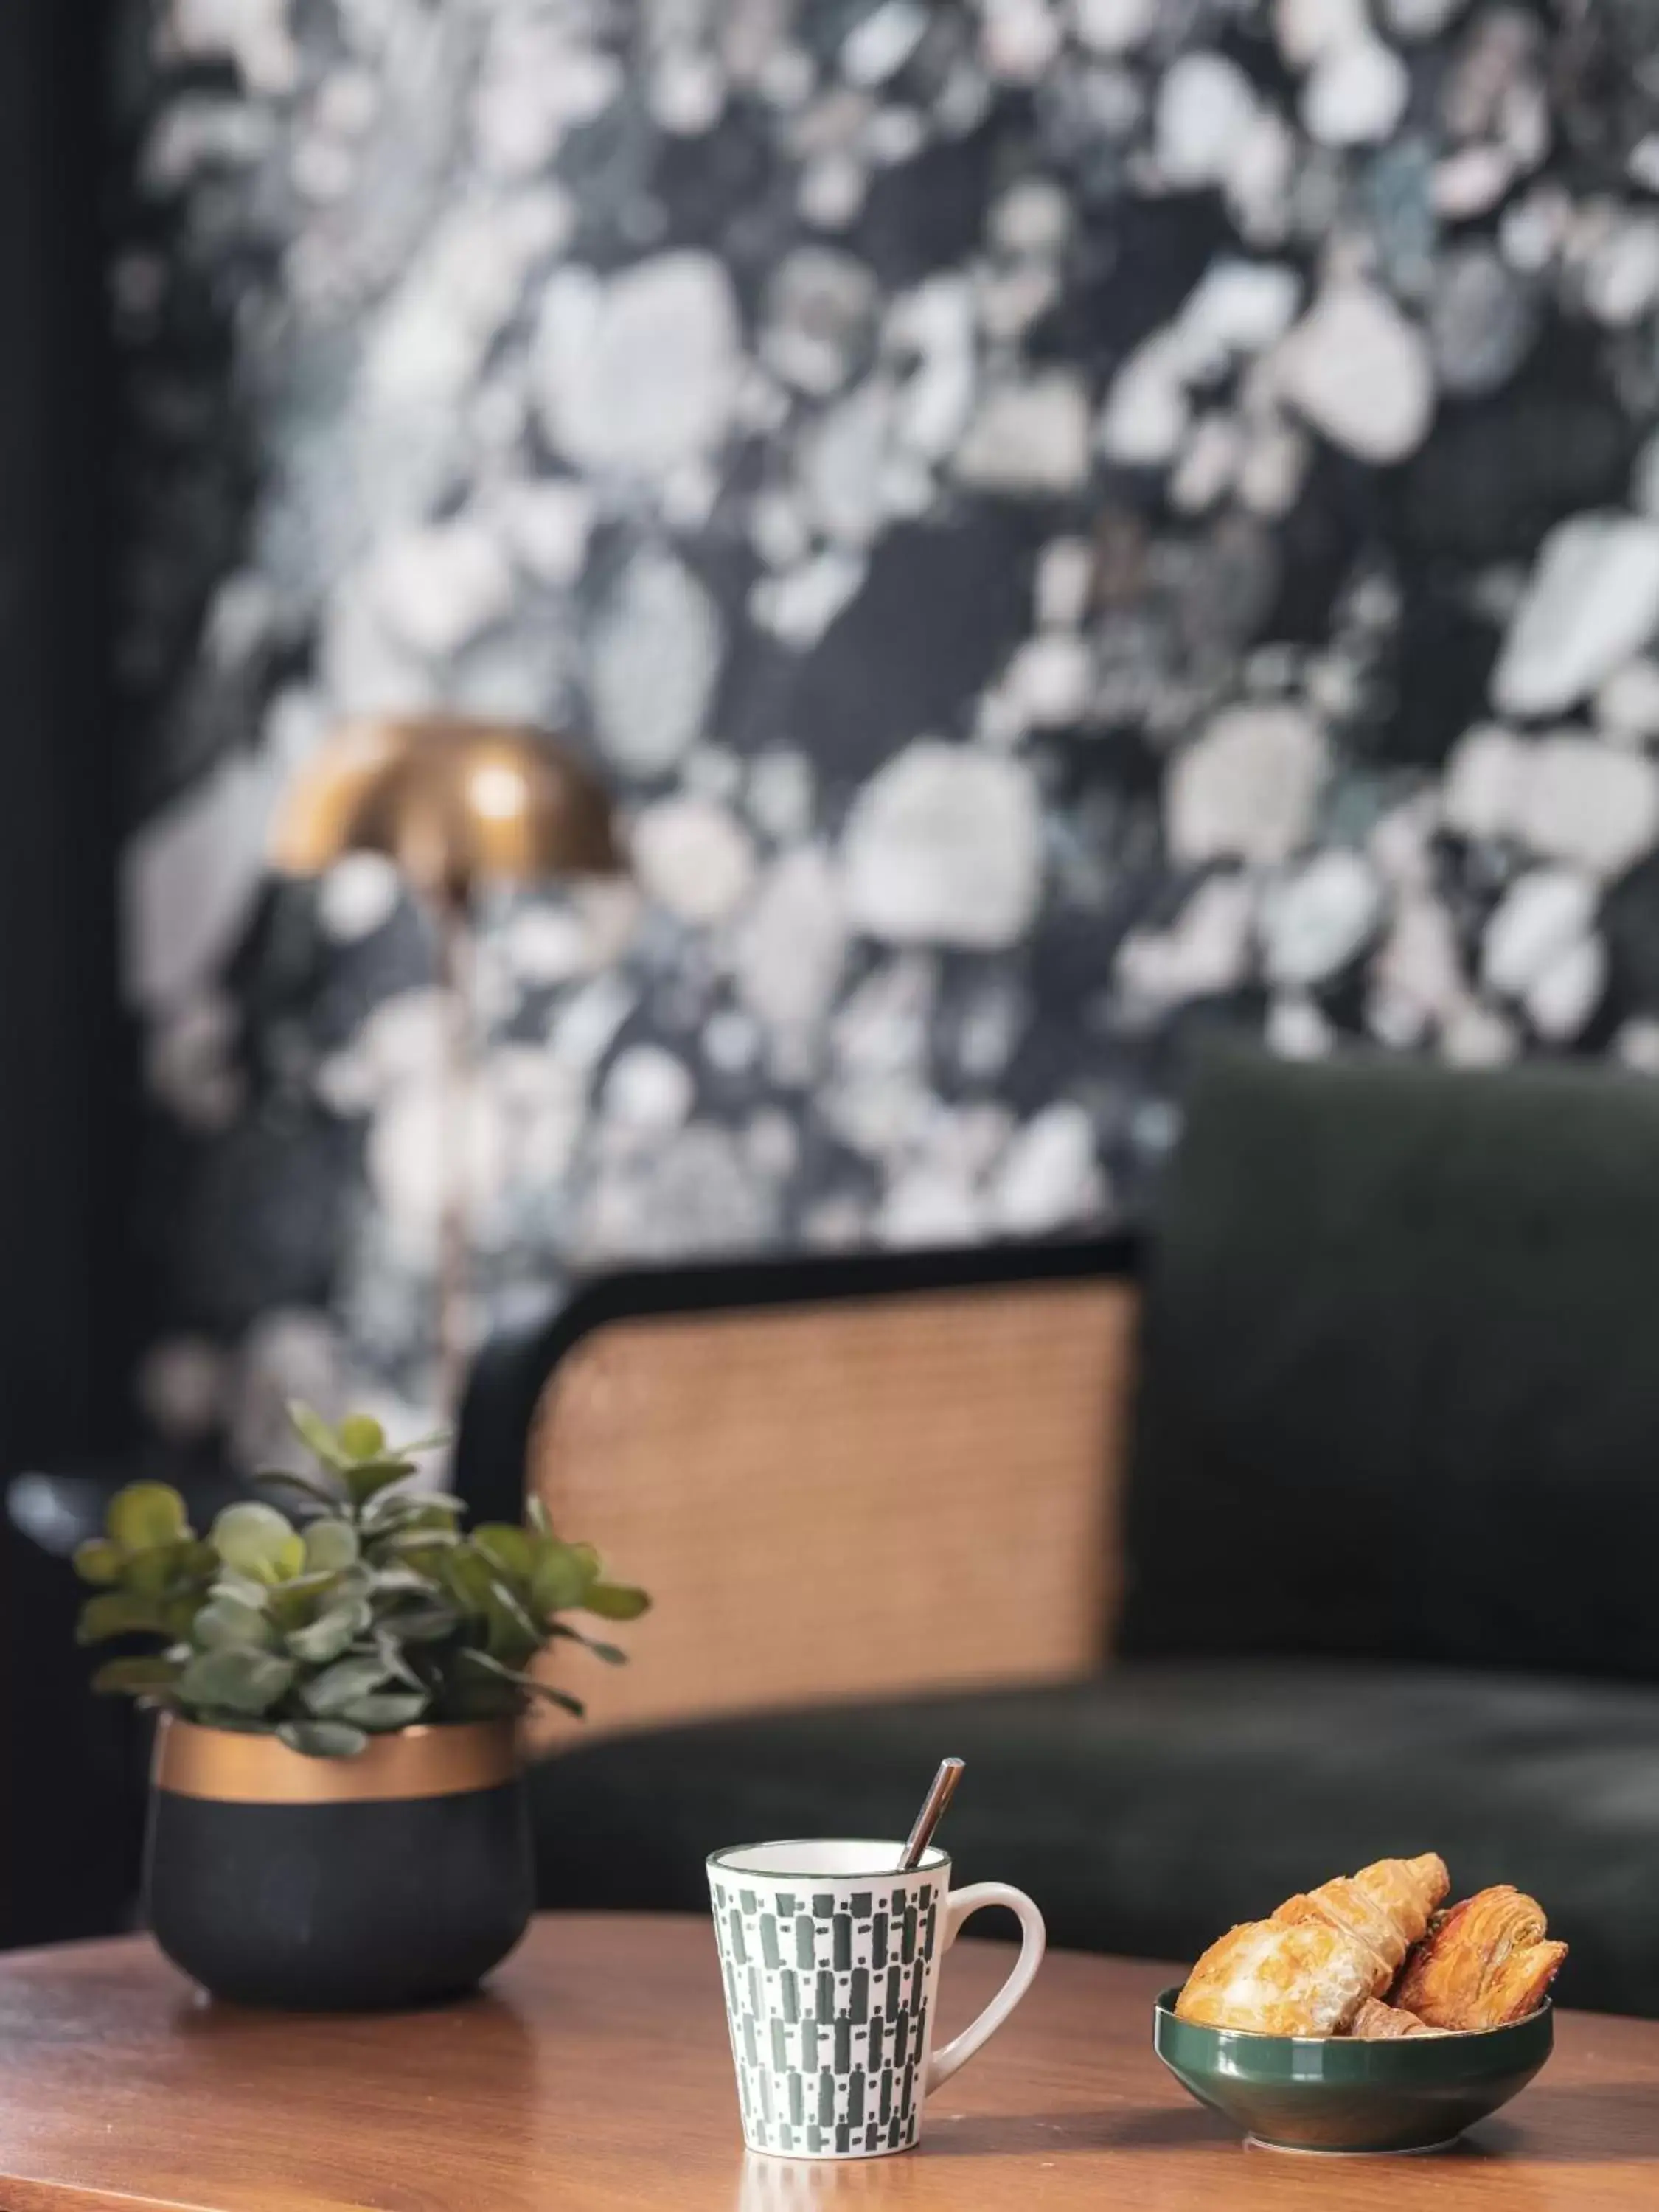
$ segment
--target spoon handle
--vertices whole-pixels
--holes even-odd
[[[949,1756],[941,1762],[916,1818],[899,1863],[899,1872],[915,1869],[951,1801],[965,1768],[963,1759]]]

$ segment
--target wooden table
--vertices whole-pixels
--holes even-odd
[[[1659,2024],[1565,2014],[1552,2066],[1516,2104],[1449,2154],[1335,2161],[1244,2150],[1220,2123],[1187,2100],[1148,2048],[1150,2000],[1164,1978],[1154,1966],[1053,1954],[1012,2024],[933,2102],[920,2150],[837,2166],[747,2159],[742,2149],[711,1932],[701,1920],[587,1917],[546,1918],[483,1997],[447,2010],[382,2018],[295,2018],[237,2013],[204,2002],[139,1939],[0,1959],[0,2207],[5,2211],[313,2212],[339,2206],[413,2212],[778,2212],[825,2206],[1110,2212],[1602,2212],[1659,2205]],[[964,1942],[945,1965],[944,2030],[976,2009],[1006,1967],[1006,1950]]]

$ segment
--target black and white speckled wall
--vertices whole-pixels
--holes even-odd
[[[155,1417],[179,1431],[222,1419],[252,1451],[284,1389],[422,1397],[434,1223],[436,1023],[420,924],[378,862],[355,860],[317,891],[262,888],[259,854],[274,793],[337,712],[441,703],[585,730],[633,812],[640,892],[501,905],[486,929],[472,1150],[488,1310],[533,1310],[571,1260],[774,1244],[968,1239],[1133,1215],[1172,1134],[1166,1071],[1182,1024],[1222,1013],[1305,1054],[1349,1034],[1468,1062],[1584,1049],[1659,1068],[1659,0],[133,0],[118,73],[131,160],[112,295],[126,358],[129,580],[120,656],[133,726],[136,818],[125,870],[130,992],[148,1039],[150,1223],[166,1332],[143,1377]]]

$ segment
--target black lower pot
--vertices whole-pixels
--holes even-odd
[[[511,1722],[416,1729],[375,1740],[354,1760],[307,1759],[269,1736],[205,1729],[166,1716],[158,1732],[146,1850],[145,1890],[149,1924],[165,1954],[214,1996],[241,2003],[307,2010],[386,2008],[436,2001],[469,1990],[512,1950],[533,1911],[533,1876],[526,1804]]]

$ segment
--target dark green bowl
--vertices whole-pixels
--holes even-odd
[[[1553,2049],[1553,2012],[1549,2002],[1520,2023],[1470,2033],[1375,2041],[1268,2036],[1215,2028],[1177,2019],[1172,2009],[1180,1990],[1172,1985],[1156,2002],[1153,2041],[1158,2055],[1192,2095],[1240,2125],[1255,2142],[1274,2148],[1340,2154],[1421,2151],[1445,2146],[1512,2099],[1540,2070]]]

